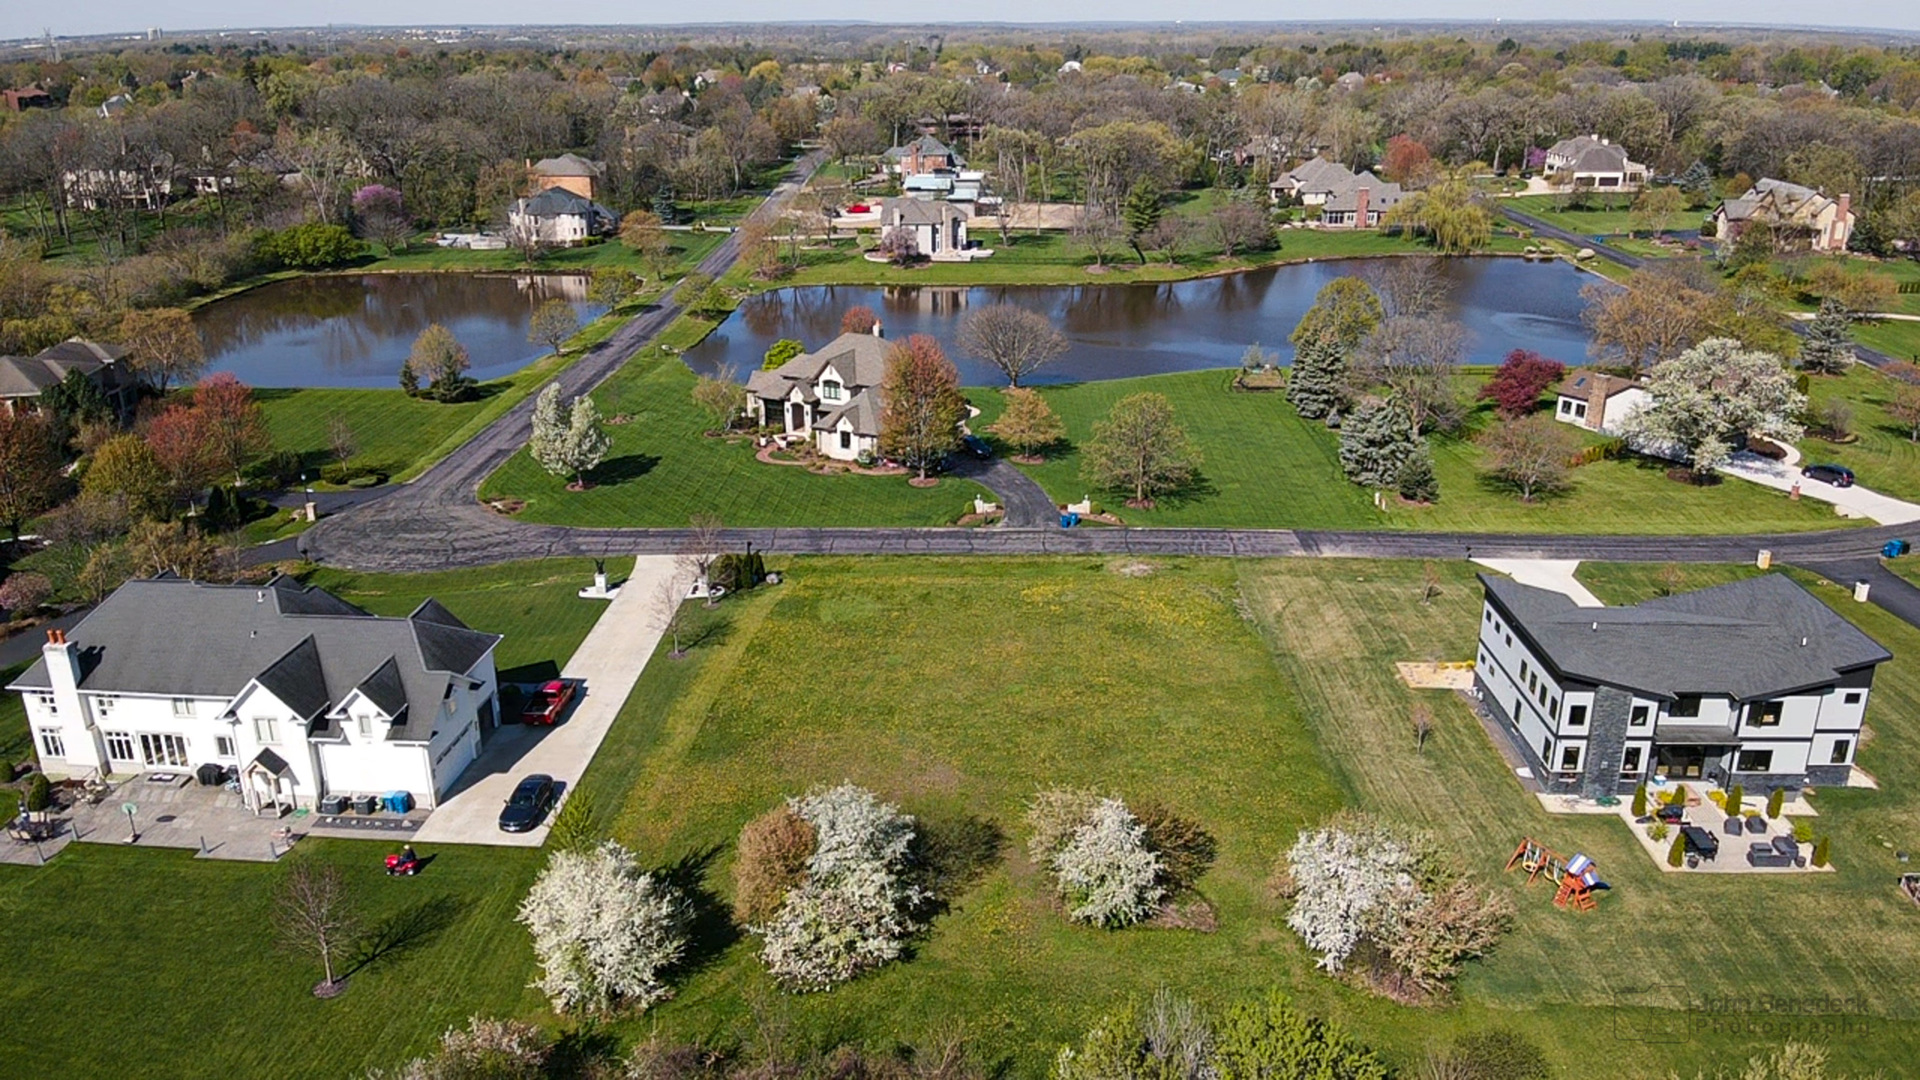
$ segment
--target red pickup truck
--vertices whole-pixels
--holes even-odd
[[[522,710],[521,719],[526,725],[554,725],[575,694],[576,686],[566,680],[553,680],[543,685],[531,694]]]

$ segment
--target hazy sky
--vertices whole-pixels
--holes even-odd
[[[890,0],[715,0],[690,5],[582,0],[556,5],[531,5],[522,0],[276,0],[105,0],[49,4],[12,0],[0,5],[0,39],[33,36],[48,28],[59,34],[88,34],[138,30],[152,25],[171,30],[354,23],[385,26],[413,24],[509,24],[536,21],[613,24],[744,21],[927,20],[964,13],[957,21],[1219,20],[1415,19],[1546,18],[1561,16],[1664,21],[1723,20],[1734,14],[1744,23],[1806,24],[1823,19],[1835,25],[1920,30],[1920,5],[1908,0],[1859,0],[1847,4],[1809,5],[1799,0],[1750,0],[1736,5],[1717,0],[1616,0],[1602,7],[1543,6],[1536,0],[1363,0],[1334,4],[1296,0],[1067,0],[977,0],[938,8]]]

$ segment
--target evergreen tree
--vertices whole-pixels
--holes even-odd
[[[676,222],[678,218],[678,212],[671,189],[663,187],[654,193],[651,202],[651,210],[663,224],[671,224]]]
[[[1297,348],[1287,387],[1287,396],[1301,417],[1309,419],[1325,419],[1338,410],[1344,401],[1347,363],[1345,354],[1337,340],[1314,336]]]
[[[1436,502],[1439,497],[1439,488],[1430,453],[1424,440],[1420,440],[1413,451],[1400,466],[1398,477],[1398,489],[1402,498],[1415,502],[1426,503]]]
[[[1839,374],[1854,360],[1854,354],[1849,341],[1850,317],[1845,307],[1835,298],[1829,297],[1822,300],[1817,316],[1808,324],[1808,333],[1800,352],[1801,365],[1808,371],[1823,374]]]
[[[1122,216],[1128,235],[1128,240],[1143,265],[1147,261],[1140,247],[1140,239],[1158,224],[1163,214],[1160,191],[1152,181],[1143,179],[1135,182],[1127,194],[1122,210]]]
[[[1345,419],[1341,429],[1340,461],[1349,480],[1362,486],[1399,490],[1402,472],[1410,460],[1424,450],[1406,413],[1385,399],[1369,398],[1359,403]]]
[[[1681,174],[1677,185],[1688,197],[1690,206],[1696,208],[1704,207],[1712,199],[1713,187],[1713,179],[1712,172],[1704,162],[1697,159]]]

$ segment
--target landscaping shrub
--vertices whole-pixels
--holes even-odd
[[[1782,813],[1784,802],[1784,789],[1776,788],[1769,794],[1766,809],[1766,816],[1770,819],[1778,819]]]
[[[785,804],[751,821],[743,829],[738,842],[734,876],[735,887],[733,905],[736,920],[743,925],[754,925],[772,916],[789,893],[804,880],[807,863],[815,851],[817,838],[814,827]]]
[[[753,929],[763,937],[762,957],[772,975],[790,991],[826,990],[876,966],[900,958],[907,938],[919,929],[915,914],[926,898],[924,892],[908,880],[909,856],[915,837],[915,820],[857,786],[844,784],[789,801],[788,808],[815,829],[815,849],[807,862],[806,879],[789,893],[769,921]]]
[[[1636,785],[1631,804],[1631,813],[1636,818],[1646,817],[1647,811],[1647,791],[1645,783]]]
[[[1792,823],[1793,834],[1797,842],[1804,844],[1809,844],[1813,842],[1814,836],[1812,824],[1804,819]]]
[[[1737,816],[1742,813],[1744,805],[1744,790],[1743,785],[1736,783],[1731,786],[1727,792],[1725,807],[1729,814]]]
[[[1670,831],[1667,822],[1657,820],[1650,823],[1647,830],[1649,837],[1656,842],[1664,841]]]
[[[539,1026],[522,1021],[490,1019],[476,1016],[470,1019],[467,1029],[450,1029],[442,1036],[440,1044],[428,1056],[415,1059],[395,1073],[395,1080],[538,1080],[547,1075],[546,1067],[553,1050]],[[386,1075],[376,1070],[368,1079],[375,1080]]]
[[[1208,1018],[1192,1001],[1161,988],[1144,1011],[1133,1001],[1103,1015],[1091,1025],[1078,1044],[1063,1047],[1055,1062],[1052,1080],[1109,1080],[1126,1077],[1158,1077],[1175,1080],[1216,1076],[1214,1035]]]
[[[1823,835],[1816,841],[1811,858],[1811,862],[1814,867],[1824,867],[1829,864],[1830,852],[1830,838]]]
[[[1447,1068],[1429,1070],[1435,1075],[1462,1080],[1547,1080],[1554,1075],[1551,1063],[1541,1047],[1519,1033],[1506,1029],[1458,1035],[1444,1058]]]
[[[1026,818],[1031,834],[1028,846],[1029,857],[1034,864],[1042,868],[1050,866],[1054,857],[1065,845],[1077,829],[1088,820],[1102,797],[1097,793],[1086,789],[1050,788],[1038,792],[1028,804]]]
[[[1685,853],[1683,836],[1675,835],[1667,855],[1667,864],[1671,867],[1677,868],[1683,866]]]
[[[31,615],[51,598],[53,589],[50,579],[36,572],[15,572],[0,582],[0,612],[6,612],[17,618]]]
[[[601,839],[595,804],[588,792],[574,791],[568,795],[558,814],[554,818],[549,835],[549,846],[552,850],[584,852],[596,847]]]
[[[588,851],[555,851],[520,907],[518,919],[528,927],[543,972],[535,985],[549,997],[555,1011],[607,1012],[619,1006],[642,1010],[672,995],[665,974],[685,956],[690,910],[680,892],[655,875],[641,871],[631,851],[610,841]]]
[[[1384,1080],[1392,1074],[1371,1050],[1353,1040],[1338,1024],[1301,1012],[1278,990],[1263,1000],[1239,1004],[1228,1010],[1215,1033],[1215,1067],[1219,1080],[1255,1080],[1284,1077],[1313,1077],[1319,1080]]]
[[[1169,894],[1176,894],[1191,888],[1212,864],[1218,852],[1217,840],[1198,823],[1175,813],[1163,803],[1151,799],[1139,803],[1135,815],[1143,829],[1145,846],[1159,857],[1161,869],[1161,881]]]
[[[359,258],[366,253],[365,245],[355,238],[346,226],[310,222],[277,231],[263,232],[255,242],[256,254],[264,262],[277,267],[305,270],[320,269],[341,265]]]
[[[756,587],[765,577],[765,566],[763,557],[757,553],[751,555],[728,553],[719,556],[709,569],[709,580],[731,592],[736,592]]]
[[[299,483],[307,473],[302,456],[296,451],[282,448],[271,452],[252,464],[248,471],[249,476],[256,481],[278,487],[288,487]]]
[[[32,813],[42,813],[49,809],[51,802],[50,784],[45,773],[36,771],[29,780],[23,808]]]

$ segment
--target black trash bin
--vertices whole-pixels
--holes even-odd
[[[196,776],[199,784],[203,786],[217,786],[223,783],[225,779],[225,767],[212,763],[204,763],[196,769]]]

